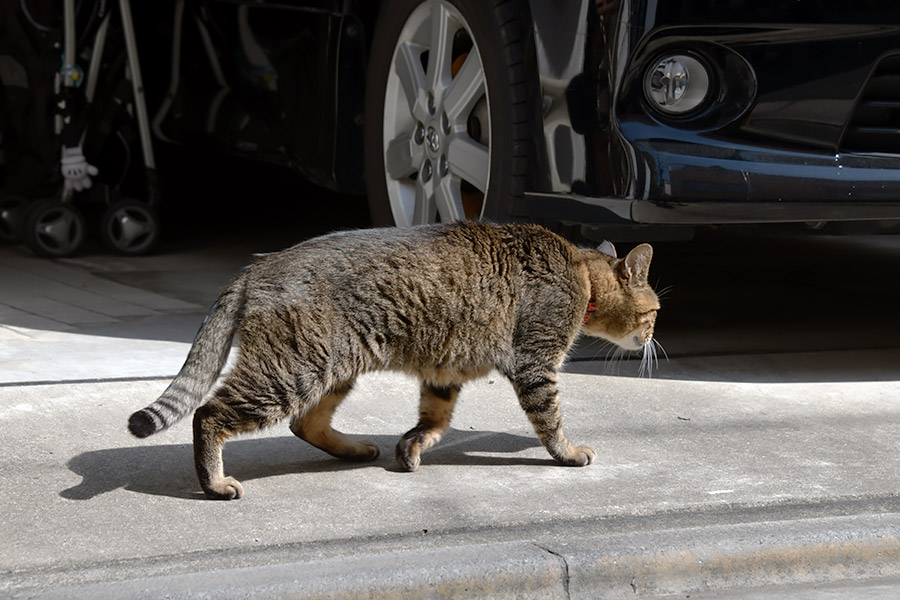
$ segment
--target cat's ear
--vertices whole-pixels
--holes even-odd
[[[605,240],[597,247],[597,251],[601,253],[612,257],[617,259],[617,255],[615,247],[610,241]]]
[[[642,244],[632,249],[620,264],[621,271],[624,278],[631,282],[646,282],[649,274],[649,268],[653,253],[652,247],[648,244]]]

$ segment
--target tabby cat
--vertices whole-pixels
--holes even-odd
[[[372,460],[381,454],[377,444],[352,438],[330,427],[333,414],[360,374],[383,368],[415,374],[421,382],[419,421],[397,444],[396,457],[403,470],[416,471],[422,452],[436,443],[447,429],[462,384],[496,369],[510,380],[542,444],[561,465],[585,466],[595,458],[589,447],[571,445],[562,432],[557,383],[559,369],[579,332],[606,339],[633,351],[651,343],[659,302],[647,279],[653,249],[644,243],[619,260],[608,248],[582,250],[540,226],[463,222],[444,225],[347,231],[311,239],[281,252],[259,256],[224,289],[202,324],[182,369],[157,401],[130,416],[128,429],[140,439],[165,429],[196,409],[193,422],[195,465],[203,491],[213,499],[234,499],[243,495],[241,483],[223,473],[222,446],[228,437],[266,427],[290,417],[292,433],[339,459]],[[225,365],[234,333],[239,333],[238,360],[204,405],[203,401]]]

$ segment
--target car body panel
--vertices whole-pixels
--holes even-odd
[[[347,3],[336,0],[312,0],[298,3],[278,0],[231,1],[217,0],[196,4],[188,3],[180,38],[182,45],[178,84],[178,107],[160,116],[162,134],[170,140],[209,146],[258,160],[285,164],[319,185],[347,192],[363,193],[361,138],[365,69],[367,59],[366,34],[368,26],[361,19],[373,20],[378,6],[350,8]]]
[[[654,0],[529,0],[537,88],[534,145],[536,167],[529,192],[513,209],[513,217],[559,219],[585,223],[669,223],[680,224],[879,219],[900,219],[900,8],[893,0],[870,0],[854,4],[833,0],[687,0],[679,3]],[[201,140],[247,156],[287,164],[317,184],[345,192],[364,192],[362,127],[367,56],[379,2],[344,0],[286,1],[211,0],[191,6],[184,28],[185,46],[179,111],[166,116],[170,138],[182,141]],[[673,51],[697,56],[712,72],[712,100],[687,117],[668,117],[652,109],[643,91],[644,73],[658,57]],[[208,44],[195,32],[207,29]]]
[[[900,214],[900,156],[889,151],[900,152],[900,133],[892,140],[888,132],[870,147],[849,143],[856,109],[879,62],[900,50],[900,11],[890,2],[872,2],[859,6],[821,0],[802,0],[790,3],[728,2],[552,2],[532,0],[536,51],[544,105],[543,149],[538,159],[550,176],[521,203],[520,212],[547,218],[563,200],[590,207],[582,221],[629,220],[645,223],[714,223],[898,218]],[[715,74],[717,100],[688,118],[668,117],[650,108],[643,92],[643,75],[655,58],[668,53],[698,54]]]

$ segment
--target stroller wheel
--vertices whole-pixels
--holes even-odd
[[[22,238],[26,245],[37,255],[52,257],[65,257],[74,254],[81,246],[85,238],[85,220],[81,212],[71,204],[53,200],[43,200],[35,203],[26,211]]]
[[[100,234],[103,241],[109,249],[119,254],[136,256],[150,252],[158,240],[159,234],[159,221],[155,211],[142,202],[130,199],[126,199],[116,203],[106,209],[102,218]]]
[[[24,215],[28,200],[22,196],[10,195],[0,199],[0,243],[14,243],[19,241],[19,236],[20,228]]]

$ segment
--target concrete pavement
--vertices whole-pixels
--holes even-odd
[[[579,350],[560,382],[567,436],[596,450],[596,464],[579,470],[557,467],[537,441],[507,382],[493,376],[464,387],[450,433],[426,455],[417,473],[398,472],[390,450],[416,417],[416,383],[396,374],[364,377],[337,415],[337,428],[377,441],[384,454],[368,464],[342,463],[294,438],[285,426],[225,445],[226,472],[243,482],[246,496],[237,502],[205,502],[193,473],[189,421],[146,440],[135,440],[124,429],[128,414],[154,400],[180,365],[208,304],[251,250],[243,246],[222,247],[129,260],[96,255],[58,262],[35,259],[19,248],[0,247],[0,468],[7,491],[0,531],[7,550],[0,557],[0,595],[12,597],[503,597],[605,598],[730,593],[764,586],[900,577],[900,459],[896,459],[900,419],[900,349],[887,348],[699,356],[661,338],[672,354],[651,379],[638,379],[634,360],[612,365],[592,358],[606,353],[590,345]]]

